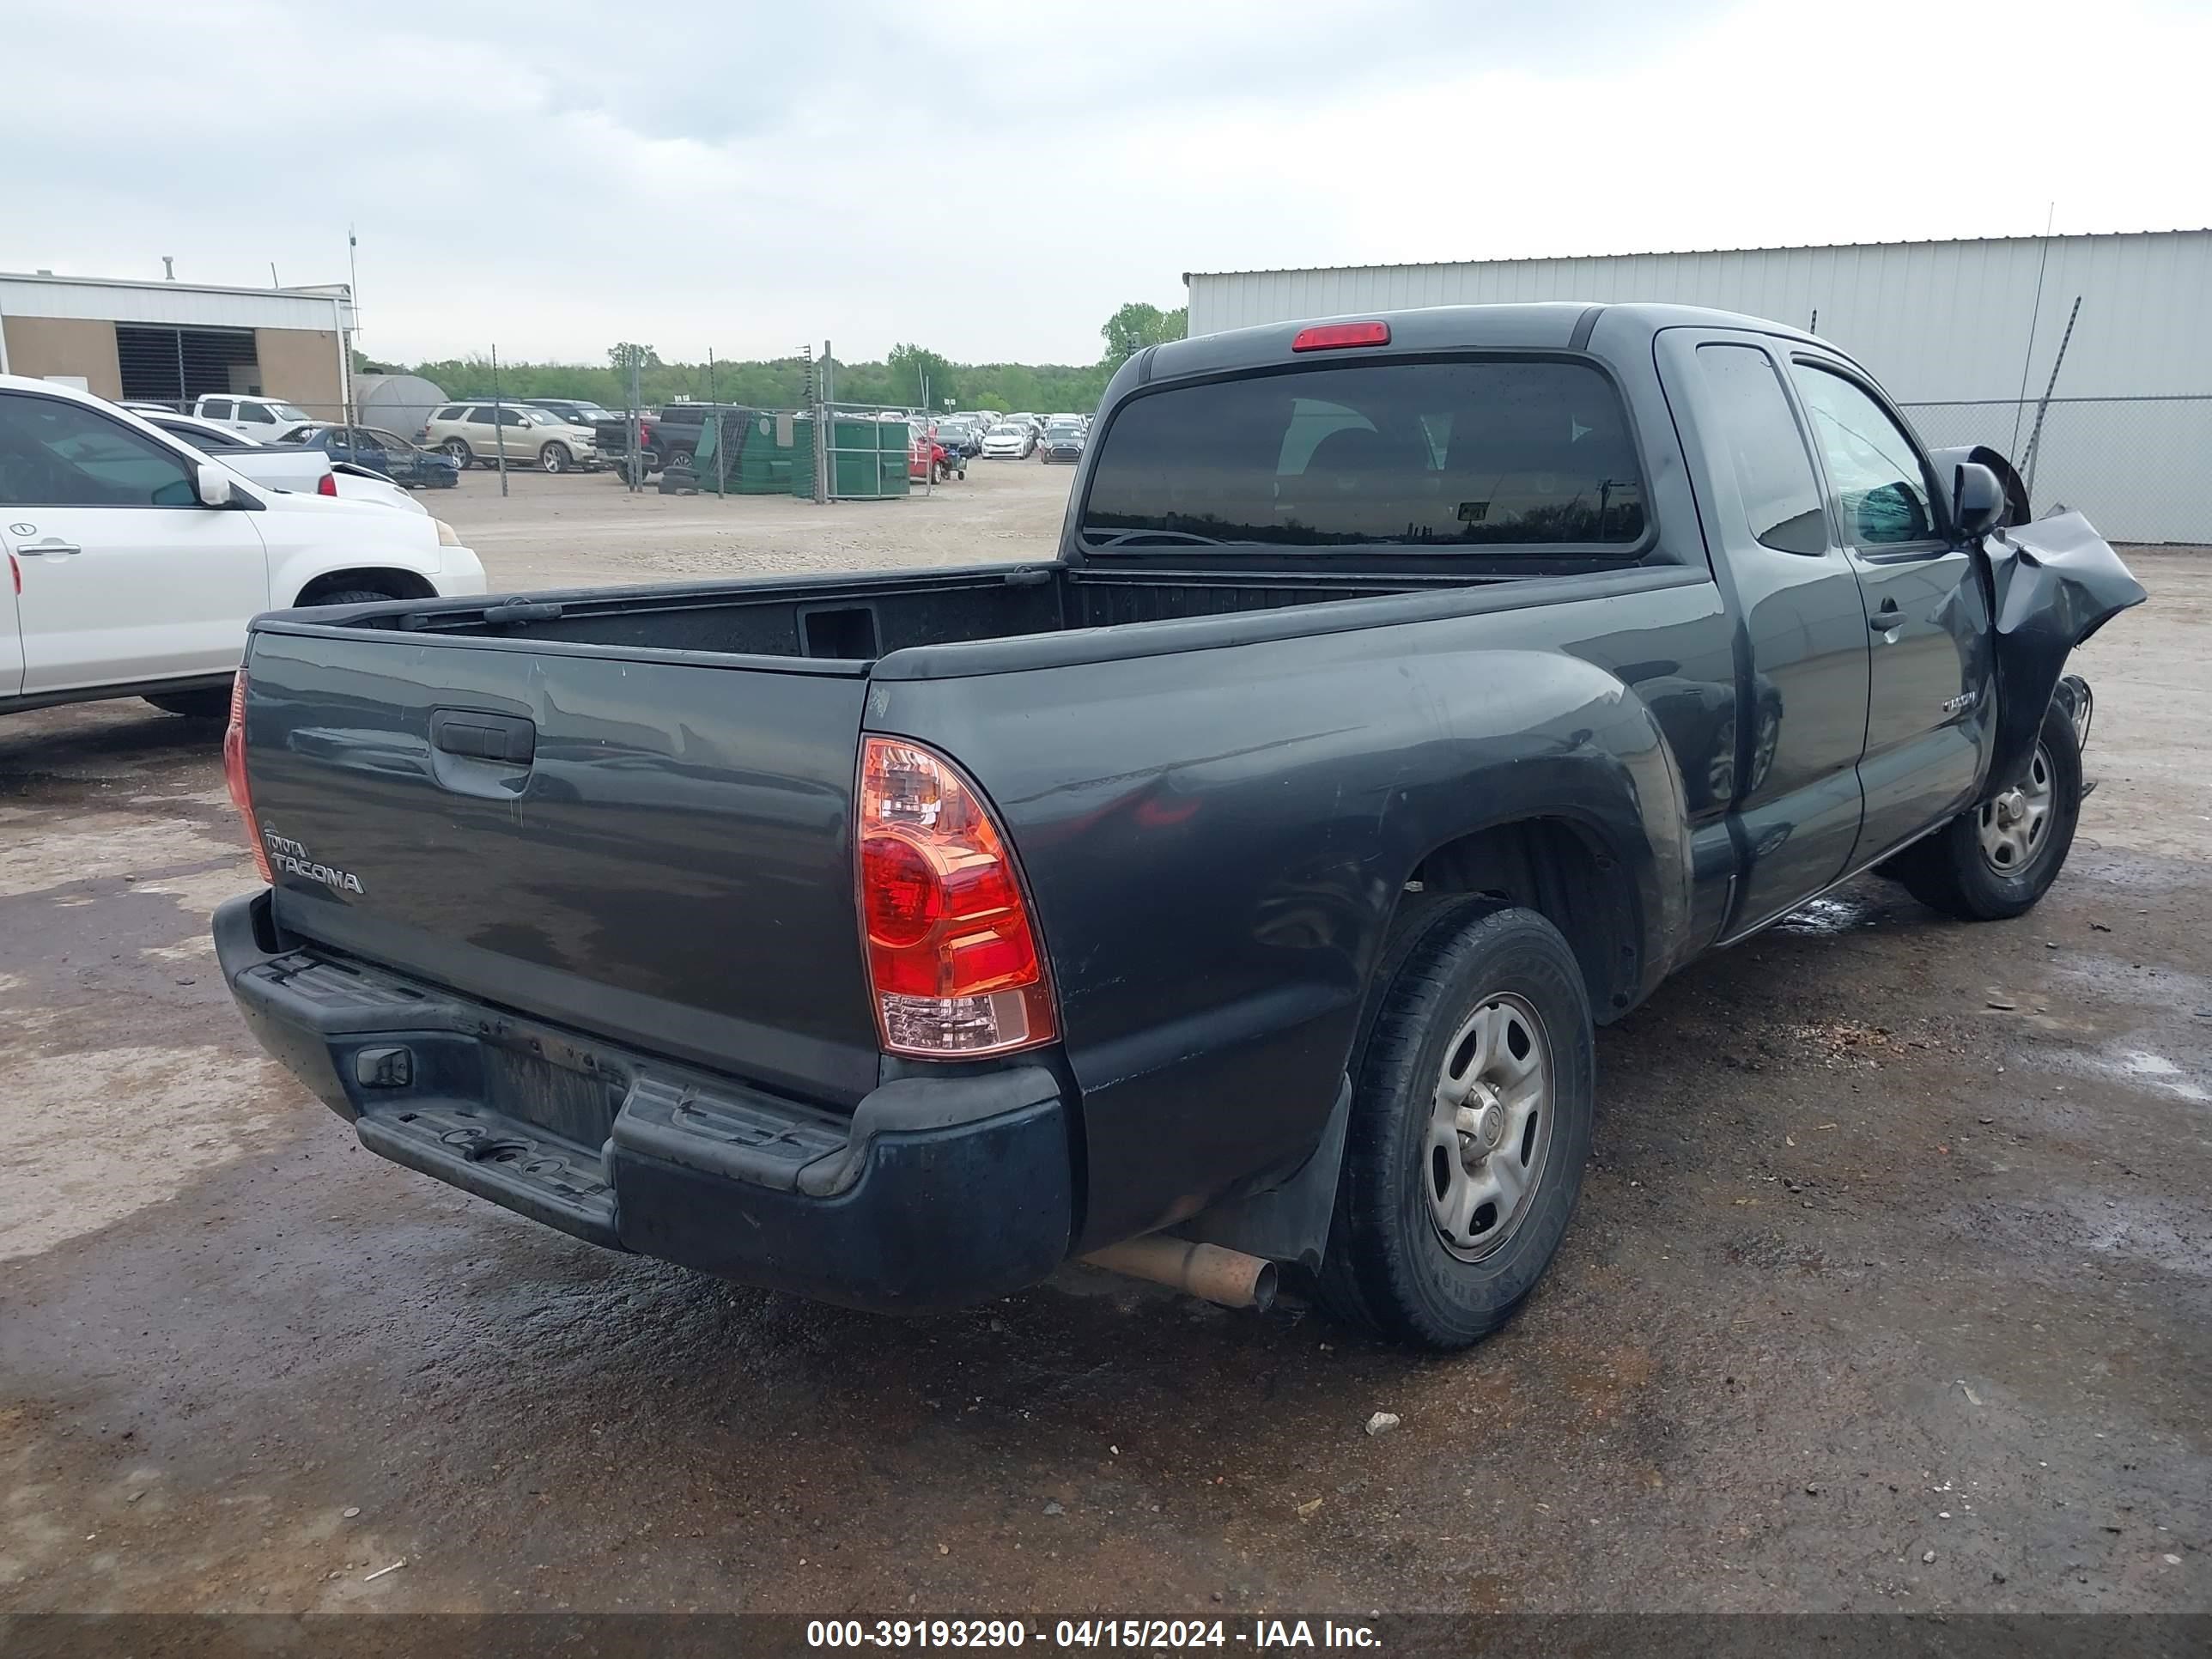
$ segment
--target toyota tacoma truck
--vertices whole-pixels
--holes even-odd
[[[1869,869],[1963,920],[2019,915],[2058,875],[2075,830],[2091,702],[2068,652],[2143,592],[2078,514],[2031,520],[2016,477],[1992,451],[1929,451],[1863,368],[1814,335],[1741,316],[1664,306],[1518,305],[1266,326],[1154,345],[1117,372],[1080,465],[1054,556],[1015,564],[385,604],[259,617],[235,690],[227,768],[267,886],[221,908],[213,930],[223,973],[253,1031],[378,1154],[588,1241],[873,1310],[928,1310],[1014,1291],[1079,1256],[1249,1302],[1293,1272],[1342,1315],[1397,1342],[1448,1350],[1491,1333],[1527,1298],[1568,1229],[1592,1139],[1595,1028],[1637,1006],[1669,973]]]

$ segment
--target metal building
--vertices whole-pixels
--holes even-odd
[[[2212,491],[2203,483],[2212,466],[2212,229],[1186,275],[1192,334],[1273,321],[1435,305],[1547,300],[1671,301],[1712,306],[1811,328],[1864,362],[1902,404],[1929,444],[1986,443],[2030,467],[2037,511],[2061,504],[2081,508],[2108,536],[2130,541],[2212,543]]]
[[[64,276],[0,272],[0,372],[66,380],[105,398],[183,404],[203,394],[252,393],[286,398],[321,418],[337,418],[343,409],[345,374],[344,341],[355,321],[345,287],[262,289]]]

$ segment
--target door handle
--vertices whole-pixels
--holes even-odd
[[[1903,625],[1905,619],[1901,609],[1893,601],[1886,601],[1868,618],[1869,629],[1876,633],[1886,634]]]
[[[458,757],[526,767],[534,760],[535,734],[534,722],[526,718],[475,711],[440,709],[433,713],[430,726],[431,744],[436,750]]]
[[[58,538],[50,537],[39,542],[25,544],[19,548],[19,551],[25,556],[64,557],[77,555],[82,551],[81,545],[64,541]]]

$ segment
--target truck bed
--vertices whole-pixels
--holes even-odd
[[[1072,629],[1267,610],[1413,591],[1419,584],[1320,573],[1282,576],[1097,572],[1048,564],[835,577],[793,582],[759,581],[611,589],[532,595],[526,603],[497,600],[418,605],[361,617],[360,623],[441,635],[477,635],[513,641],[648,650],[865,662],[909,647],[1046,634]]]

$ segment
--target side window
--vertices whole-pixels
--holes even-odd
[[[1697,357],[1708,399],[1720,420],[1722,439],[1730,453],[1749,527],[1758,542],[1784,552],[1819,556],[1827,550],[1828,536],[1818,481],[1810,457],[1771,361],[1755,346],[1714,343],[1698,347]]]
[[[204,404],[202,411],[204,418],[222,421],[232,419],[233,402],[228,399],[210,399]]]
[[[242,402],[239,406],[239,420],[247,423],[270,425],[275,424],[275,416],[266,405]]]
[[[511,407],[501,407],[495,410],[500,425],[510,428],[520,428],[527,426],[529,422],[520,410]]]
[[[183,461],[167,449],[85,407],[59,399],[0,392],[0,506],[194,507],[198,497]]]
[[[457,421],[463,418],[465,411],[461,406],[454,405],[447,405],[439,409],[430,418],[439,422]]]
[[[1794,365],[1795,381],[1804,401],[1842,509],[1844,535],[1854,545],[1864,548],[1905,544],[1932,539],[1938,532],[1926,469],[1913,442],[1870,395],[1845,377],[1811,363]]]

